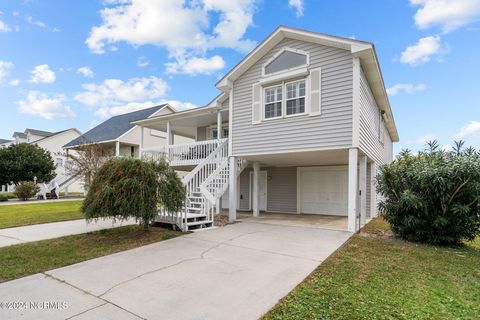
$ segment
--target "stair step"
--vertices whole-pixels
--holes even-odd
[[[201,211],[203,210],[203,208],[195,207],[187,207],[186,210]]]
[[[204,224],[213,224],[213,221],[205,220],[201,221],[197,221],[191,222],[187,222],[187,224],[189,227],[192,226],[196,226]]]

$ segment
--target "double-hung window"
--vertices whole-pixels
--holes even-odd
[[[295,82],[287,83],[285,87],[286,87],[286,94],[287,92],[286,101],[286,115],[291,115],[303,113],[305,112],[305,80],[301,80]]]
[[[265,119],[281,117],[282,115],[282,97],[283,85],[278,86],[270,87],[264,89],[265,99],[265,112],[264,117]]]
[[[281,117],[306,113],[306,83],[305,79],[291,82],[285,82],[280,85],[264,88],[264,119],[280,118]]]

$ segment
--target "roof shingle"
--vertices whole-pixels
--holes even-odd
[[[84,144],[115,140],[116,139],[131,129],[135,126],[131,122],[147,118],[159,110],[166,106],[166,104],[149,108],[121,115],[115,116],[98,125],[77,138],[68,143],[63,147],[72,147]]]

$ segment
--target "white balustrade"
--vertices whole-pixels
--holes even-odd
[[[218,139],[216,140],[208,140],[185,144],[176,144],[152,148],[144,148],[142,151],[142,158],[149,160],[157,161],[163,158],[168,161],[171,166],[182,166],[195,165],[199,164],[212,153],[216,150],[218,146],[229,139]]]

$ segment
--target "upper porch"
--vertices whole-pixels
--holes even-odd
[[[229,119],[228,100],[222,103],[217,99],[214,104],[201,108],[183,111],[170,114],[153,117],[135,122],[141,129],[140,151],[142,158],[157,160],[161,157],[165,158],[169,164],[177,169],[188,169],[194,167],[211,154],[214,150],[228,139],[229,131]],[[167,141],[165,145],[161,146],[145,147],[144,142],[145,131],[148,129],[166,132]],[[183,137],[181,142],[175,141],[179,137]]]

